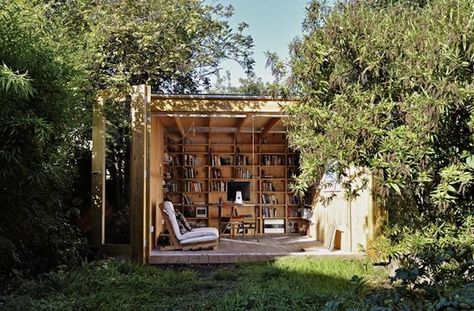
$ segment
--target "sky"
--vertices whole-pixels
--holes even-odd
[[[249,26],[244,33],[253,36],[254,44],[255,73],[257,77],[261,77],[265,81],[273,81],[269,68],[265,70],[266,58],[263,52],[268,51],[275,52],[282,58],[289,58],[288,47],[289,43],[297,36],[301,37],[302,33],[302,23],[304,18],[306,5],[309,0],[219,0],[209,2],[219,3],[226,5],[232,5],[235,11],[229,22],[231,26],[236,28],[240,22],[246,22]],[[226,61],[221,64],[223,74],[227,71],[231,71],[231,81],[233,85],[238,85],[238,79],[246,76],[240,65],[233,61]]]

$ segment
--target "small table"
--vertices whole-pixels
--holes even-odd
[[[246,230],[250,229],[254,229],[254,236],[259,243],[258,225],[259,205],[255,204],[238,204],[230,203],[232,204],[224,203],[218,205],[218,212],[219,230],[221,230],[222,208],[231,208],[230,218],[226,226],[223,231],[230,226],[231,233],[231,237],[235,236],[234,235],[234,229],[242,230],[243,238],[245,238],[245,234]],[[238,215],[237,211],[238,207],[254,207],[254,215]]]

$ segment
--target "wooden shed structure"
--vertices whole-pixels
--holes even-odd
[[[185,212],[195,226],[218,226],[216,203],[229,200],[228,188],[231,182],[248,183],[250,190],[245,202],[260,207],[258,214],[258,230],[260,234],[307,234],[326,242],[339,230],[338,243],[339,248],[355,252],[357,245],[366,246],[368,241],[375,236],[376,208],[369,190],[360,196],[357,202],[348,202],[339,195],[334,208],[319,206],[317,199],[304,202],[293,196],[289,187],[292,176],[298,169],[298,154],[289,149],[286,139],[284,106],[296,103],[292,100],[265,97],[214,95],[153,95],[149,86],[141,85],[133,88],[131,104],[131,182],[130,187],[131,243],[126,245],[110,244],[105,243],[105,182],[106,176],[105,155],[106,144],[105,140],[106,122],[103,112],[104,103],[99,100],[94,108],[93,115],[92,194],[92,243],[109,255],[126,255],[139,262],[148,263],[159,236],[165,229],[158,207],[167,196],[176,206]]]

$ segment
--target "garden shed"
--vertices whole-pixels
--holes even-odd
[[[233,205],[237,200],[235,194],[241,195],[241,213],[254,213],[255,226],[245,230],[254,231],[259,236],[307,236],[319,241],[327,248],[338,249],[351,253],[359,251],[360,247],[365,248],[370,240],[375,237],[378,212],[371,195],[372,179],[367,190],[352,200],[345,199],[341,189],[332,189],[335,199],[328,205],[323,205],[318,198],[321,190],[316,187],[304,198],[293,194],[290,187],[293,178],[298,172],[299,155],[287,145],[284,106],[295,104],[295,100],[267,97],[219,95],[174,95],[152,94],[149,86],[141,85],[133,88],[130,107],[131,115],[130,172],[130,244],[116,244],[106,243],[105,235],[106,203],[106,121],[104,113],[104,101],[99,99],[94,107],[93,124],[92,187],[92,243],[98,248],[111,255],[126,255],[139,262],[153,262],[152,258],[160,252],[160,237],[166,236],[165,223],[159,208],[166,198],[186,216],[193,227],[214,227],[223,232],[221,205]]]

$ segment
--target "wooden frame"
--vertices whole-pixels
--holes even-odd
[[[219,242],[218,239],[211,241],[189,244],[181,244],[177,238],[172,228],[171,220],[170,222],[167,214],[164,209],[164,203],[159,204],[159,205],[166,227],[168,230],[171,246],[166,246],[161,248],[161,250],[181,250],[185,251],[190,250],[213,249],[217,246]]]
[[[101,248],[105,240],[104,224],[105,204],[105,152],[106,146],[105,125],[104,108],[105,94],[101,93],[98,97],[93,107],[92,130],[92,170],[91,191],[92,199],[91,214],[92,218],[91,237],[92,245],[97,248]]]
[[[98,98],[93,108],[92,198],[92,244],[109,254],[115,255],[119,254],[131,256],[135,261],[147,263],[157,235],[166,222],[160,212],[159,205],[163,200],[163,193],[159,193],[153,190],[159,187],[163,170],[162,165],[151,165],[163,152],[162,145],[165,143],[160,135],[166,130],[156,117],[162,115],[174,115],[176,125],[182,136],[185,129],[181,115],[202,113],[212,115],[209,121],[210,127],[220,115],[231,114],[238,114],[241,119],[236,122],[237,129],[233,136],[240,135],[248,124],[249,119],[255,115],[264,115],[270,118],[260,131],[251,131],[259,134],[257,141],[263,142],[263,135],[267,140],[269,131],[275,132],[274,128],[284,115],[284,107],[295,101],[280,98],[241,96],[224,96],[202,95],[191,96],[181,95],[152,95],[150,87],[143,85],[133,87],[131,108],[132,116],[131,169],[131,245],[112,245],[104,243],[105,183],[105,118],[103,114],[104,99],[108,96],[106,92],[102,92]],[[373,239],[377,234],[377,219],[383,214],[374,200],[369,208],[368,226],[369,232],[369,239]],[[194,245],[183,247],[174,246],[178,249],[195,249]],[[209,137],[215,134],[216,129],[208,132]],[[152,130],[152,126],[159,131]],[[289,152],[284,155],[288,158]],[[199,248],[205,247],[199,244]]]

